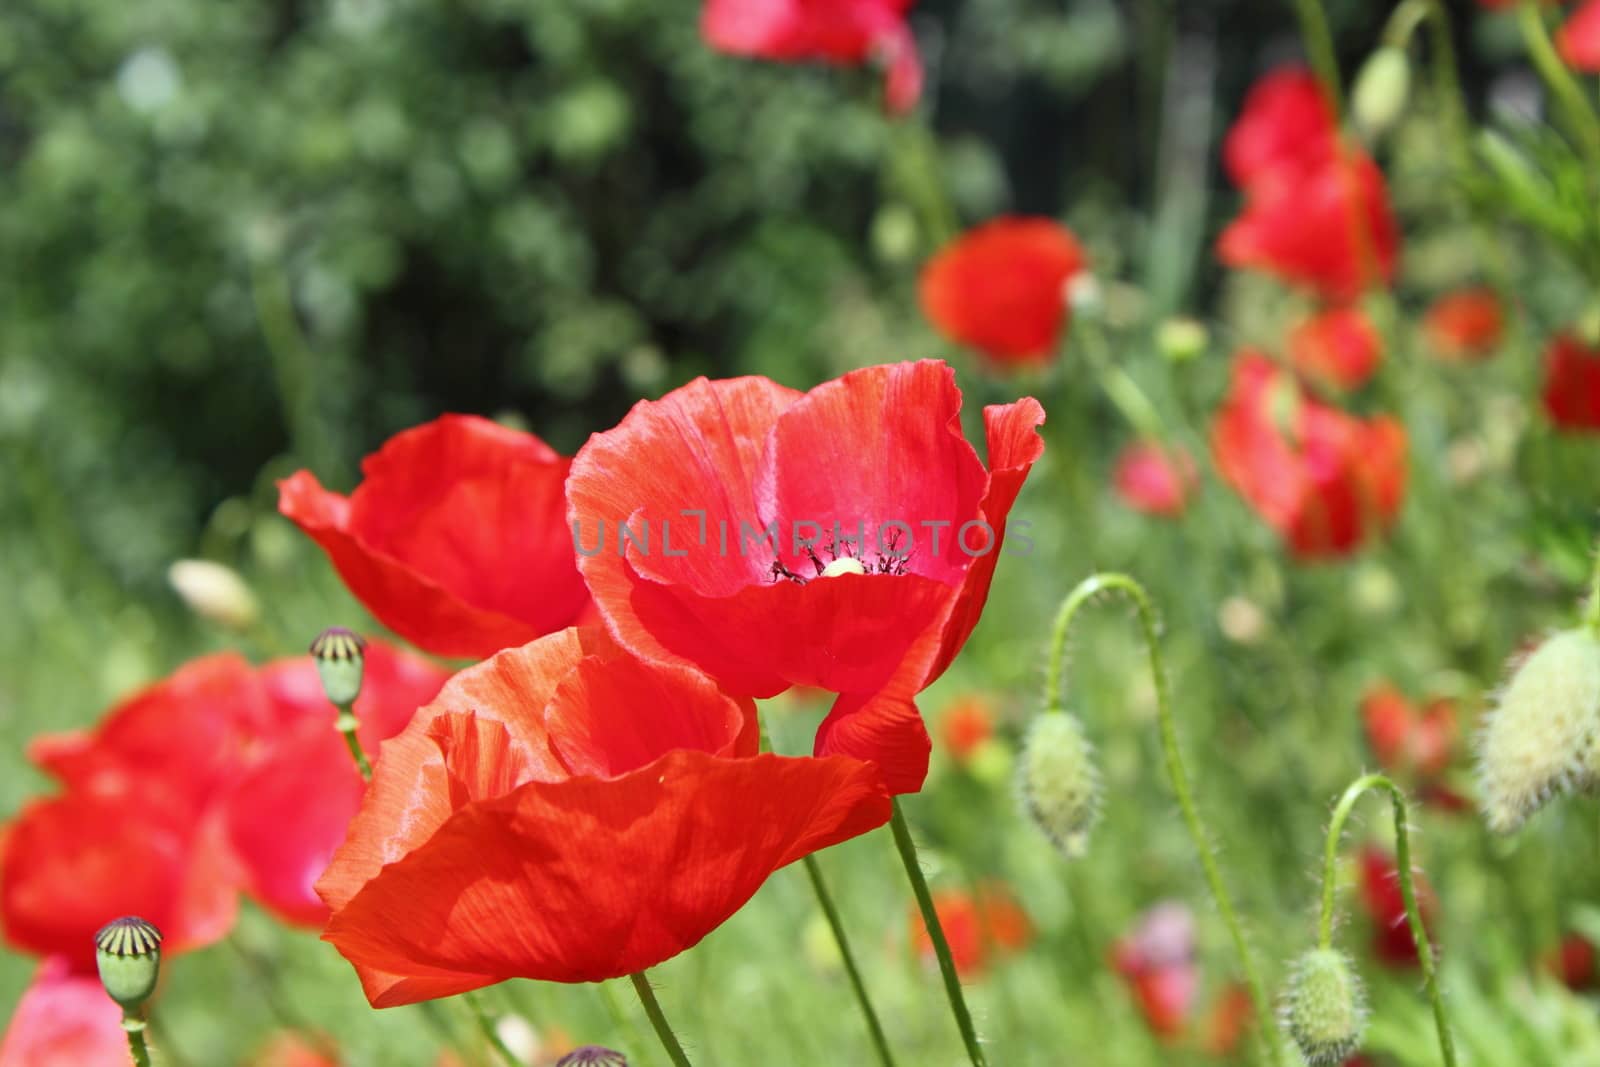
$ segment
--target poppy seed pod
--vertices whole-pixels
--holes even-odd
[[[1351,95],[1351,111],[1360,129],[1369,137],[1379,136],[1391,128],[1404,111],[1410,88],[1410,69],[1406,52],[1401,47],[1385,46],[1374,52],[1358,73]]]
[[[1594,788],[1597,778],[1597,740],[1600,736],[1600,637],[1587,629],[1571,629],[1552,636],[1513,671],[1479,738],[1480,802],[1490,828],[1501,833],[1513,832],[1555,794]]]
[[[1035,718],[1024,744],[1018,779],[1022,801],[1029,815],[1067,859],[1078,858],[1085,852],[1089,834],[1100,812],[1100,779],[1093,761],[1093,751],[1077,717],[1059,708],[1052,708]]]
[[[111,921],[95,935],[97,969],[107,994],[128,1014],[136,1013],[153,992],[159,976],[161,933],[152,923],[135,916],[127,916]]]
[[[1284,1023],[1310,1067],[1343,1064],[1361,1044],[1366,1012],[1361,982],[1345,956],[1332,948],[1318,948],[1307,952],[1297,963],[1285,998]]]
[[[314,659],[328,701],[343,709],[354,703],[361,691],[364,671],[365,640],[348,629],[334,627],[323,631],[312,643],[309,650]]]
[[[588,1045],[572,1050],[557,1061],[556,1067],[627,1067],[628,1061],[622,1053],[600,1046]]]

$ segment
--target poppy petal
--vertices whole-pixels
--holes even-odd
[[[121,1009],[107,996],[97,976],[73,972],[64,957],[47,960],[20,999],[0,1040],[0,1067],[84,1067],[126,1063],[128,1058],[127,1037],[121,1025]]]
[[[870,697],[851,695],[840,696],[818,729],[813,750],[818,757],[841,755],[870,761],[878,767],[889,793],[896,795],[918,791],[926,779],[932,743],[919,710],[911,698],[897,693],[881,692]]]

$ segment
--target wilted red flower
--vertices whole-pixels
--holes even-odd
[[[843,753],[880,763],[894,792],[915,791],[926,775],[929,740],[912,699],[947,667],[979,619],[1005,533],[1007,514],[1043,444],[1036,431],[1045,414],[1035,399],[985,408],[989,470],[960,432],[960,393],[947,364],[928,361],[865,368],[801,394],[756,377],[692,382],[657,401],[640,402],[614,430],[593,436],[575,459],[567,491],[584,574],[607,626],[620,643],[647,658],[695,664],[736,693],[767,697],[794,685],[813,685],[841,695],[816,736],[817,754]]]
[[[1247,96],[1240,114],[1228,132],[1223,143],[1223,162],[1230,179],[1241,188],[1247,188],[1264,177],[1285,170],[1298,173],[1305,165],[1326,165],[1337,149],[1338,130],[1333,111],[1312,71],[1293,65],[1271,71],[1256,82]]]
[[[1184,1034],[1187,1029],[1199,991],[1200,975],[1196,960],[1194,919],[1188,908],[1177,902],[1164,902],[1148,910],[1131,933],[1117,940],[1111,951],[1113,968],[1125,979],[1153,1033],[1165,1040],[1173,1040]]]
[[[983,696],[972,694],[957,699],[946,708],[939,720],[939,733],[944,746],[957,762],[964,762],[971,757],[977,748],[993,736],[995,713],[991,702]]]
[[[563,628],[576,620],[588,600],[577,570],[562,488],[571,464],[536,437],[472,416],[448,415],[398,434],[363,462],[364,482],[348,497],[324,490],[312,473],[302,470],[280,483],[279,509],[322,546],[350,591],[384,624],[425,650],[441,656],[478,658]]]
[[[1600,347],[1585,344],[1575,333],[1559,333],[1550,343],[1545,352],[1545,381],[1542,396],[1544,409],[1554,425],[1564,430],[1586,432],[1600,431]]]
[[[1187,452],[1178,446],[1168,446],[1152,441],[1139,441],[1125,447],[1117,458],[1113,475],[1113,484],[1118,495],[1129,508],[1146,514],[1172,517],[1182,514],[1199,483],[1194,461]]]
[[[1340,556],[1354,551],[1370,536],[1391,526],[1403,500],[1406,476],[1404,430],[1396,420],[1384,416],[1364,420],[1319,402],[1265,356],[1246,350],[1235,359],[1230,393],[1215,417],[1212,429],[1212,450],[1222,477],[1272,526],[1284,536],[1294,554],[1304,558]]]
[[[1070,231],[1048,218],[1006,217],[978,226],[939,251],[923,268],[918,289],[925,314],[948,339],[975,348],[999,363],[1042,364],[1056,355],[1062,332],[1070,318],[1066,283],[1086,265],[1083,251]]]
[[[1368,318],[1358,307],[1343,306],[1324,309],[1300,322],[1290,333],[1288,347],[1291,362],[1297,370],[1319,384],[1345,390],[1357,389],[1368,381],[1381,361],[1383,353],[1381,339]]]
[[[1597,947],[1581,934],[1569,933],[1544,958],[1544,967],[1570,989],[1581,992],[1593,990],[1600,982],[1600,972],[1597,968]]]
[[[957,972],[964,977],[978,977],[1000,956],[1024,949],[1033,939],[1033,924],[1009,890],[999,882],[985,882],[972,893],[955,888],[933,893],[934,906],[947,941]],[[934,948],[919,911],[913,905],[908,914],[912,948],[918,957],[928,964],[935,961]]]
[[[1359,858],[1363,902],[1373,927],[1372,950],[1379,962],[1391,967],[1405,967],[1418,965],[1417,947],[1409,926],[1395,858],[1379,846],[1369,844],[1361,849]],[[1434,906],[1431,892],[1418,872],[1415,877],[1419,909],[1431,940]]]
[[[701,19],[701,33],[711,47],[730,54],[784,62],[825,62],[842,65],[859,65],[876,58],[887,68],[886,101],[891,111],[904,112],[916,104],[924,78],[916,45],[905,17],[914,0],[706,0]]]
[[[1381,766],[1387,770],[1431,778],[1443,772],[1452,761],[1459,730],[1454,702],[1447,699],[1435,699],[1422,708],[1416,708],[1394,687],[1385,683],[1374,686],[1363,699],[1361,711],[1369,743]]]
[[[1268,272],[1289,283],[1305,286],[1331,302],[1354,300],[1365,288],[1392,280],[1398,257],[1400,231],[1392,211],[1382,173],[1369,157],[1351,146],[1325,162],[1271,169],[1248,188],[1244,212],[1224,230],[1217,244],[1218,255],[1226,266]]]
[[[17,1004],[0,1039],[0,1067],[98,1067],[128,1062],[127,1037],[121,1026],[121,1010],[106,994],[97,976],[74,973],[65,959],[50,959],[43,964]]]
[[[1446,294],[1435,300],[1426,313],[1423,322],[1424,335],[1432,352],[1442,359],[1450,361],[1473,361],[1490,355],[1499,344],[1503,333],[1504,316],[1500,300],[1494,291],[1485,287],[1467,287]]]
[[[1585,0],[1571,15],[1557,33],[1555,40],[1560,55],[1567,64],[1580,71],[1587,73],[1600,73],[1600,0]]]
[[[356,967],[371,1004],[384,1007],[451,995],[514,977],[570,982],[603,980],[648,968],[692,946],[744,904],[773,870],[812,852],[883,824],[891,809],[877,768],[849,757],[790,758],[760,753],[753,701],[733,699],[691,669],[634,660],[598,631],[567,630],[501,653],[456,675],[384,750],[347,838],[316,888],[334,911],[324,935]]]
[[[298,657],[270,663],[259,672],[275,718],[223,804],[229,844],[240,861],[245,889],[262,906],[287,923],[321,928],[330,913],[313,888],[341,843],[365,788],[345,744],[334,728],[334,710],[328,702],[311,657]],[[449,674],[421,658],[405,654],[377,640],[368,640],[364,655],[363,685],[354,709],[360,723],[359,736],[367,752],[377,753],[379,745],[403,729],[417,708],[433,700]]]

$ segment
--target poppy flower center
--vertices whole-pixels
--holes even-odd
[[[815,547],[807,543],[800,548],[814,569],[814,575],[802,575],[779,559],[774,561],[769,572],[772,581],[790,581],[796,584],[804,585],[817,578],[832,578],[847,574],[864,575],[870,574],[903,575],[907,573],[907,566],[911,553],[898,548],[901,539],[898,530],[891,532],[869,561],[863,554],[859,543],[851,539],[831,540],[821,548],[829,556],[826,563]]]

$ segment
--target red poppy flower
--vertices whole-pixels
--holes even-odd
[[[842,65],[859,65],[876,58],[887,70],[886,101],[891,110],[902,113],[914,106],[921,92],[923,73],[915,42],[906,21],[906,13],[915,0],[707,0],[702,13],[701,32],[709,46],[729,54],[785,62],[825,62]]]
[[[0,1042],[0,1067],[100,1067],[128,1062],[127,1036],[121,1027],[121,1010],[106,994],[97,977],[73,973],[66,960],[52,959],[44,963],[14,1009]]]
[[[1212,449],[1222,477],[1272,526],[1284,536],[1293,552],[1304,559],[1350,554],[1369,537],[1391,526],[1404,497],[1406,439],[1400,423],[1386,416],[1363,420],[1317,401],[1265,356],[1247,351],[1236,357],[1230,394],[1212,422]]]
[[[1364,313],[1355,307],[1335,307],[1320,311],[1299,323],[1290,334],[1288,344],[1290,359],[1296,369],[1319,384],[1345,390],[1357,389],[1368,381],[1381,361],[1383,353],[1381,338]]]
[[[1262,271],[1311,290],[1329,301],[1350,301],[1371,285],[1388,282],[1394,276],[1399,250],[1399,228],[1391,209],[1383,176],[1375,163],[1358,149],[1349,148],[1325,162],[1272,169],[1255,180],[1248,190],[1244,212],[1225,229],[1216,246],[1221,261],[1230,267]]]
[[[139,914],[164,932],[163,952],[172,955],[214,942],[229,932],[236,912],[235,878],[215,820],[200,820],[173,802],[169,793],[138,785],[114,795],[75,793],[27,803],[9,827],[0,856],[0,923],[7,941],[21,951],[66,958],[78,971],[93,972],[95,931],[118,915]]]
[[[1198,483],[1194,462],[1187,452],[1180,448],[1164,446],[1156,442],[1142,441],[1130,445],[1123,449],[1116,462],[1113,477],[1113,484],[1118,495],[1127,506],[1142,513],[1166,517],[1176,517],[1184,511]]]
[[[980,746],[992,738],[994,733],[994,708],[987,698],[977,695],[968,695],[957,700],[947,707],[939,721],[939,733],[944,746],[959,764],[968,760]]]
[[[456,675],[384,750],[347,838],[316,888],[334,911],[324,935],[356,967],[372,1005],[382,1007],[450,995],[515,977],[571,982],[602,980],[642,970],[691,947],[745,903],[772,871],[798,858],[883,824],[891,808],[876,767],[847,757],[789,758],[759,753],[753,702],[733,699],[693,670],[634,660],[598,631],[567,630],[497,655]]]
[[[1136,928],[1114,944],[1111,953],[1113,967],[1127,982],[1152,1032],[1164,1040],[1175,1040],[1186,1031],[1199,992],[1200,976],[1196,961],[1194,919],[1188,908],[1181,904],[1169,902],[1154,906],[1142,916]]]
[[[1240,983],[1231,983],[1225,987],[1212,1006],[1202,1046],[1210,1056],[1225,1057],[1236,1052],[1254,1023],[1254,1004],[1247,986]]]
[[[1595,945],[1580,934],[1567,934],[1561,941],[1559,945],[1548,953],[1543,961],[1545,969],[1573,991],[1583,992],[1593,990],[1600,981],[1600,971],[1597,967],[1597,951]]]
[[[1359,858],[1363,902],[1373,927],[1372,950],[1379,962],[1391,967],[1407,967],[1418,965],[1417,947],[1408,923],[1395,860],[1390,853],[1374,845],[1368,845],[1361,850]],[[1419,908],[1431,939],[1433,935],[1433,901],[1431,892],[1418,873],[1416,880]]]
[[[1587,73],[1600,73],[1600,0],[1588,0],[1578,6],[1556,35],[1556,45],[1564,61],[1575,69]]]
[[[1600,347],[1587,345],[1573,333],[1561,333],[1552,340],[1545,353],[1545,380],[1542,397],[1546,413],[1558,428],[1570,431],[1589,432],[1600,431]]]
[[[280,483],[279,509],[322,546],[349,589],[380,621],[419,647],[441,656],[478,658],[563,628],[576,620],[588,600],[577,572],[562,489],[570,463],[537,438],[476,417],[448,415],[396,435],[363,463],[364,482],[348,497],[324,490],[311,472],[301,471]]]
[[[1362,701],[1362,714],[1371,746],[1380,763],[1386,770],[1411,772],[1427,777],[1437,775],[1450,764],[1459,730],[1454,703],[1446,699],[1433,700],[1424,708],[1415,708],[1397,689],[1382,683],[1370,691]]]
[[[1493,290],[1482,287],[1467,287],[1444,295],[1435,300],[1426,313],[1423,322],[1424,335],[1432,352],[1440,358],[1449,361],[1473,361],[1490,355],[1499,344],[1503,333],[1504,317],[1500,300]]]
[[[310,656],[271,663],[259,672],[277,719],[225,801],[224,817],[230,845],[240,861],[245,887],[253,899],[286,923],[321,929],[330,913],[313,888],[342,841],[365,789],[344,742],[334,728],[334,715]],[[379,745],[402,730],[418,707],[432,701],[449,675],[432,664],[371,639],[366,645],[362,691],[355,705],[364,749],[377,754]]]
[[[650,659],[693,663],[739,695],[771,696],[793,685],[813,685],[842,695],[818,732],[816,752],[849,754],[880,763],[895,792],[915,791],[926,774],[929,740],[911,699],[946,668],[978,621],[1005,535],[1007,514],[1043,444],[1036,431],[1045,414],[1033,398],[985,409],[989,470],[960,433],[960,394],[948,365],[929,361],[866,368],[801,394],[760,378],[693,382],[654,402],[640,402],[615,429],[592,437],[574,462],[567,493],[583,571],[607,626],[621,644]]]
[[[1245,189],[1264,177],[1283,170],[1298,173],[1307,165],[1319,167],[1329,162],[1337,150],[1338,127],[1333,113],[1312,71],[1295,66],[1276,69],[1259,79],[1248,94],[1240,114],[1226,136],[1223,146],[1223,164],[1233,183]]]
[[[991,882],[980,885],[975,893],[953,889],[933,893],[934,906],[947,941],[956,970],[963,977],[978,977],[1001,955],[1023,950],[1033,939],[1033,925],[1008,889],[998,883]],[[918,958],[931,965],[936,962],[934,948],[919,911],[913,906],[907,914],[912,946]]]
[[[941,333],[953,341],[976,348],[997,362],[1011,364],[1039,364],[1049,361],[1058,350],[1060,335],[1070,319],[1066,283],[1086,265],[1083,251],[1070,231],[1048,218],[1000,218],[972,229],[938,252],[924,267],[918,287],[923,310]]]

